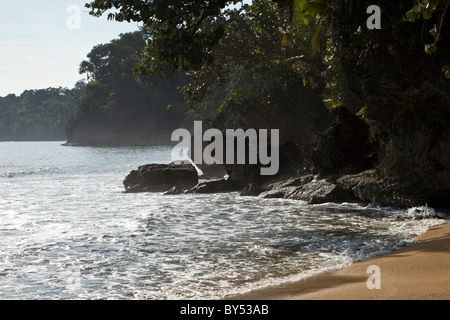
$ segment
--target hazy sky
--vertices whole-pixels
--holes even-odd
[[[137,23],[121,23],[113,21],[109,21],[105,18],[95,18],[89,15],[88,9],[84,7],[86,0],[30,0],[14,1],[0,0],[0,96],[5,96],[10,93],[20,94],[26,89],[39,89],[51,87],[65,87],[72,88],[77,81],[84,77],[77,72],[80,62],[84,60],[94,45],[105,43],[117,38],[119,34],[138,30]]]

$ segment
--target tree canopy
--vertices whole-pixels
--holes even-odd
[[[73,117],[66,130],[69,141],[80,144],[142,144],[161,143],[170,139],[170,132],[177,128],[184,119],[184,100],[182,95],[178,92],[177,87],[184,84],[185,79],[182,75],[174,77],[168,81],[156,76],[144,75],[139,75],[132,72],[133,67],[140,63],[139,57],[145,45],[145,41],[141,32],[123,34],[109,43],[96,45],[88,55],[88,59],[80,63],[80,74],[86,74],[88,81],[84,93],[80,99]]]
[[[108,15],[108,18],[120,21],[134,21],[142,24],[142,28],[148,36],[148,44],[145,49],[145,59],[138,69],[142,72],[163,72],[170,73],[179,68],[186,70],[197,69],[203,65],[212,61],[212,50],[218,43],[225,33],[225,25],[230,17],[230,5],[235,5],[243,1],[205,0],[198,1],[176,0],[138,0],[130,1],[112,0],[108,1],[96,0],[86,4],[94,16]],[[396,23],[423,19],[427,21],[427,28],[433,40],[425,42],[424,48],[427,53],[434,53],[437,49],[437,42],[443,37],[444,21],[449,5],[448,0],[437,0],[397,1],[398,5],[394,5],[390,2],[382,1],[346,0],[342,1],[332,0],[272,0],[273,3],[277,3],[280,9],[286,11],[295,25],[308,21],[310,17],[318,17],[325,23],[347,22],[349,26],[353,26],[352,22],[361,18],[365,19],[365,9],[372,4],[383,4],[384,13],[390,15],[400,13],[401,17]],[[443,66],[443,70],[448,77],[448,67]]]
[[[65,134],[64,130],[67,123],[73,114],[76,102],[81,95],[84,88],[84,82],[78,82],[74,89],[60,88],[50,88],[38,90],[26,90],[19,97],[13,94],[0,98],[0,141],[19,140],[50,140],[61,141],[65,140]]]
[[[444,99],[448,99],[446,77],[450,77],[449,44],[449,0],[405,0],[393,2],[386,0],[265,0],[263,9],[260,1],[252,1],[252,6],[239,1],[211,1],[163,0],[107,1],[95,0],[86,5],[94,16],[108,15],[111,20],[139,22],[145,35],[146,43],[142,57],[135,70],[139,72],[169,76],[178,70],[186,71],[193,81],[184,91],[191,106],[198,109],[206,98],[220,109],[227,94],[236,93],[231,85],[240,88],[238,77],[243,83],[249,79],[277,78],[275,70],[280,74],[293,72],[314,90],[321,90],[324,99],[330,107],[346,104],[354,111],[387,124],[398,109],[409,107],[408,99],[395,99],[402,87],[420,87],[422,83],[431,83]],[[366,25],[368,17],[367,8],[375,4],[381,8],[382,29],[369,31]],[[425,92],[416,95],[426,96]]]
[[[140,71],[145,72],[150,70],[171,73],[180,68],[187,70],[198,67],[210,61],[210,51],[224,34],[224,27],[222,21],[223,11],[228,4],[235,4],[242,1],[209,0],[189,1],[182,0],[122,1],[105,1],[97,0],[86,5],[94,16],[100,16],[114,8],[114,13],[108,13],[108,18],[120,21],[133,21],[142,23],[143,30],[148,36],[148,42],[145,48],[146,56],[145,62],[141,66]],[[210,23],[208,28],[204,28],[206,23]]]

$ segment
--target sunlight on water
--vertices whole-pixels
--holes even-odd
[[[432,216],[418,219],[416,211],[351,204],[306,205],[296,201],[239,197],[236,193],[166,196],[159,194],[122,194],[122,181],[129,172],[141,165],[151,163],[169,163],[171,149],[167,147],[101,148],[77,147],[62,147],[59,142],[45,143],[0,143],[0,233],[2,248],[0,255],[0,299],[177,299],[194,298],[198,299],[219,298],[227,294],[241,292],[264,285],[297,279],[321,271],[335,268],[398,248],[413,242],[413,236],[424,232],[429,226],[442,223]]]

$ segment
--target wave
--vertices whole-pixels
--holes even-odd
[[[32,170],[15,171],[5,172],[0,172],[0,178],[13,178],[29,176],[34,175],[42,175],[49,174],[62,173],[60,172],[62,171],[57,168],[38,168],[40,169]]]

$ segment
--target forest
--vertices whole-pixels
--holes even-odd
[[[317,131],[326,128],[332,108],[344,106],[370,123],[375,134],[382,133],[399,110],[428,107],[430,103],[448,104],[450,65],[448,54],[448,0],[399,1],[394,5],[388,1],[271,0],[239,1],[198,1],[194,3],[178,0],[168,7],[165,1],[135,1],[131,3],[120,1],[96,1],[86,4],[93,16],[107,15],[112,20],[141,22],[142,32],[123,34],[109,43],[96,45],[80,65],[80,74],[87,78],[87,82],[80,81],[73,90],[63,89],[30,90],[17,97],[11,95],[0,99],[0,140],[15,140],[65,138],[62,129],[66,125],[67,140],[74,144],[150,144],[167,143],[170,132],[191,120],[201,120],[215,126],[282,128],[282,139],[304,143]],[[366,10],[371,4],[381,7],[380,30],[370,30],[366,25],[370,17]]]
[[[66,139],[65,128],[73,113],[76,102],[81,96],[85,84],[81,80],[73,89],[61,88],[51,88],[36,90],[26,90],[19,96],[12,94],[0,98],[0,141],[63,141]]]
[[[215,0],[193,2],[178,0],[168,6],[166,1],[94,1],[86,5],[94,16],[105,16],[118,21],[134,21],[141,24],[145,43],[125,68],[132,69],[140,83],[134,82],[129,88],[137,90],[145,76],[159,76],[169,81],[175,81],[187,107],[184,111],[188,117],[210,123],[220,128],[230,127],[281,128],[283,140],[293,140],[299,143],[307,142],[313,133],[328,126],[331,109],[343,106],[364,119],[371,127],[371,132],[376,138],[383,134],[396,115],[405,111],[425,112],[430,109],[444,111],[449,101],[449,81],[450,73],[448,0],[431,0],[375,1],[349,0],[256,0],[251,2]],[[368,29],[367,24],[371,16],[366,10],[373,4],[381,8],[380,29]],[[127,96],[115,89],[110,91],[110,102],[95,102],[95,108],[120,105],[120,98]],[[82,64],[81,69],[94,75],[96,60],[91,56],[91,69]],[[94,80],[88,87],[94,88],[100,81]],[[121,114],[125,116],[132,113],[129,109]],[[166,101],[164,105],[178,105],[182,105]],[[88,110],[87,105],[77,109]],[[113,89],[114,82],[108,84]]]
[[[166,80],[159,76],[134,74],[132,70],[139,62],[139,54],[144,50],[145,42],[142,32],[134,32],[120,35],[109,43],[96,45],[88,55],[86,60],[81,62],[79,72],[87,77],[87,84],[67,127],[66,132],[69,145],[153,145],[170,143],[170,136],[172,131],[181,126],[185,118],[185,102],[183,96],[177,89],[186,82],[186,76],[181,72]]]

